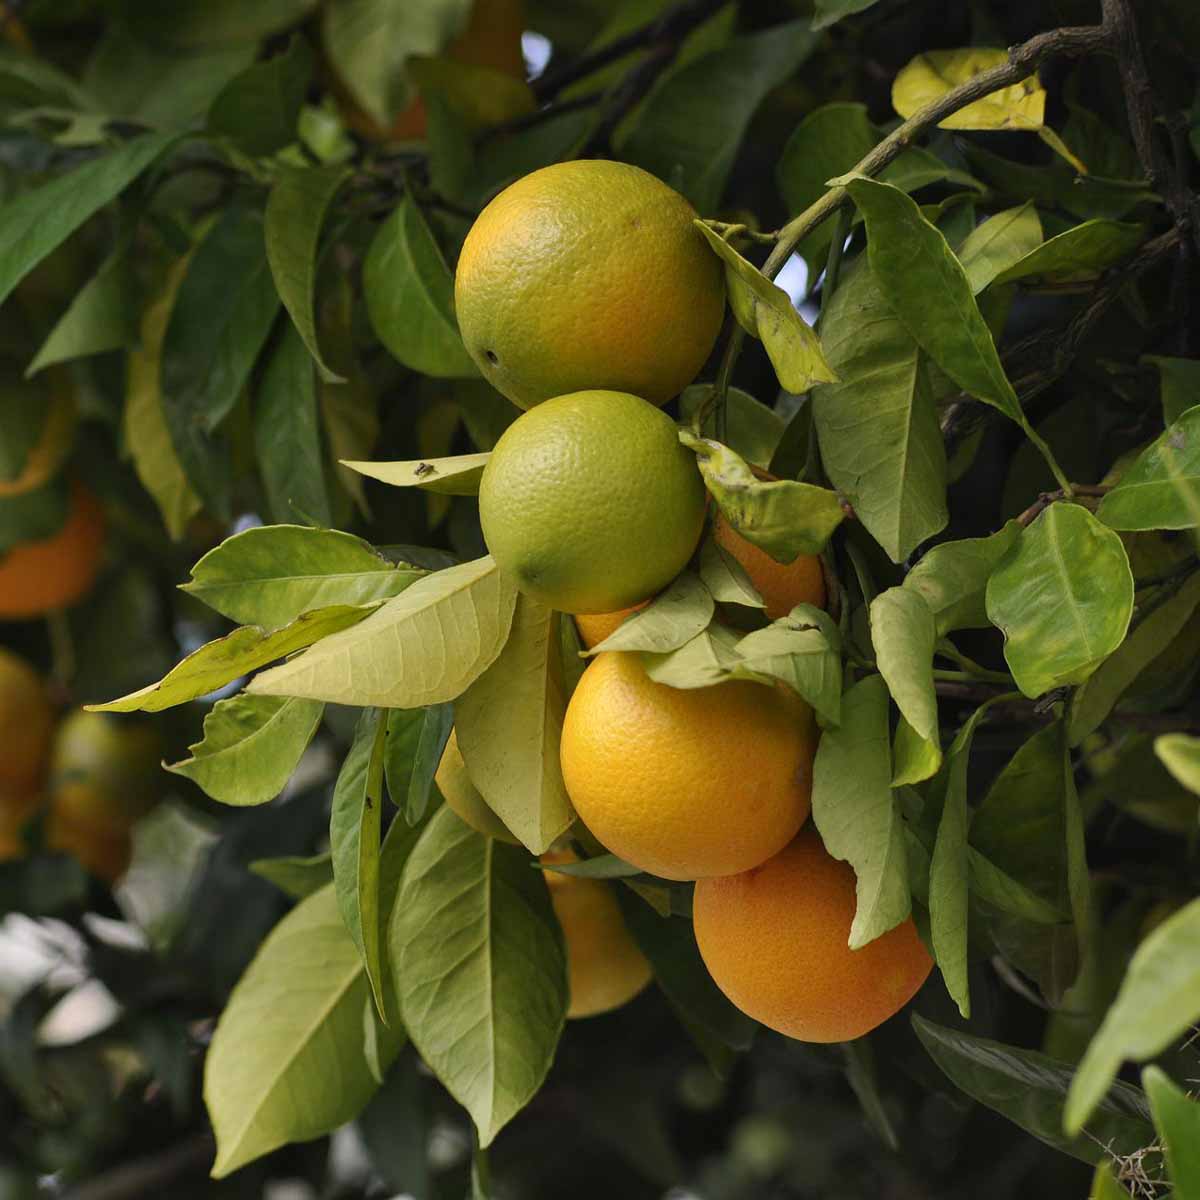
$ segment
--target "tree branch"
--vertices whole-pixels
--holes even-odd
[[[1069,498],[1066,489],[1059,489],[1055,491],[1041,493],[1038,499],[1016,518],[1017,522],[1023,526],[1028,526],[1052,503]],[[1111,489],[1105,485],[1090,485],[1072,484],[1070,496],[1102,497]]]

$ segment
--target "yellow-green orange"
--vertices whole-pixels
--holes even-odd
[[[630,392],[661,405],[689,384],[707,359],[720,328],[724,310],[723,269],[692,223],[697,214],[685,199],[651,174],[628,164],[603,160],[577,160],[548,166],[518,180],[489,203],[467,234],[456,271],[455,304],[464,344],[484,375],[495,387],[523,408],[582,388],[607,388]]]
[[[801,1041],[827,1043],[859,1038],[895,1014],[915,995],[931,970],[932,962],[910,918],[856,951],[848,948],[848,938],[857,905],[854,869],[829,855],[814,829],[803,831],[786,849],[758,868],[734,876],[701,880],[695,888],[693,907],[694,929],[701,954],[714,981],[738,1008],[767,1026]]]
[[[478,499],[485,544],[501,568],[513,576],[519,588],[562,613],[608,613],[642,601],[667,584],[686,564],[698,542],[704,519],[706,493],[693,455],[679,443],[674,423],[664,414],[634,395],[596,389],[558,397],[523,414],[501,435],[483,472]]]
[[[737,873],[759,865],[787,845],[808,816],[817,733],[810,708],[791,691],[748,681],[731,681],[700,689],[676,689],[651,681],[636,653],[601,652],[586,669],[567,708],[561,742],[561,762],[567,790],[581,820],[607,849],[643,870],[668,879],[692,879]]]
[[[625,926],[619,907],[610,885],[600,880],[584,878],[547,870],[545,876],[554,910],[563,932],[567,955],[569,997],[568,1018],[586,1017],[609,1011],[626,1003],[641,991],[651,979],[651,967]],[[540,861],[547,865],[578,861],[570,852],[553,852],[542,855]]]
[[[470,780],[457,740],[456,731],[452,730],[435,775],[435,782],[446,803],[467,825],[486,836],[514,844],[520,843],[489,806]]]

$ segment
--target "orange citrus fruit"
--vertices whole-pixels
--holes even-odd
[[[478,499],[485,544],[501,568],[513,576],[521,590],[560,611],[570,613],[608,613],[646,599],[670,581],[690,559],[703,528],[706,494],[693,454],[680,444],[672,419],[634,395],[608,391],[585,391],[555,398],[520,416],[500,437],[483,472]]]
[[[445,58],[467,65],[495,71],[523,81],[526,73],[521,39],[524,28],[523,0],[475,0],[466,29],[441,52]],[[334,76],[330,85],[346,124],[357,133],[372,141],[402,141],[423,139],[426,135],[428,115],[423,101],[419,95],[399,114],[389,128],[385,128],[357,104],[343,80]]]
[[[445,802],[467,825],[486,836],[513,844],[520,844],[518,839],[512,834],[483,798],[470,779],[457,740],[456,731],[452,730],[435,775],[435,782]]]
[[[36,815],[44,803],[44,797],[39,793],[28,793],[23,795],[13,794],[0,794],[0,862],[9,861],[26,857],[29,849],[24,834],[25,827]]]
[[[613,853],[653,875],[678,880],[732,874],[760,865],[790,842],[809,814],[813,760],[817,736],[811,709],[791,691],[748,681],[730,681],[698,689],[676,689],[650,680],[637,653],[601,652],[586,669],[568,705],[561,740],[561,763],[568,793],[584,825]]]
[[[683,197],[641,168],[606,160],[576,160],[545,167],[513,183],[488,204],[470,230],[462,248],[455,279],[456,310],[465,347],[489,382],[523,409],[586,387],[631,392],[659,406],[689,385],[708,357],[725,314],[723,269],[692,223],[697,213]]]
[[[0,804],[10,799],[17,803],[40,787],[49,751],[54,724],[54,714],[44,682],[32,667],[12,651],[0,647]]]
[[[68,516],[62,527],[48,538],[18,544],[0,556],[0,619],[27,619],[70,606],[78,601],[90,590],[101,565],[105,526],[103,512],[97,499],[78,481],[72,484]]]
[[[111,884],[120,879],[128,869],[132,856],[132,838],[128,828],[95,827],[78,818],[69,799],[59,795],[53,800],[45,828],[45,837],[47,847],[70,855],[93,875]]]
[[[568,1018],[581,1018],[610,1011],[626,1003],[641,991],[651,979],[651,967],[626,927],[618,904],[609,884],[601,880],[568,875],[548,869],[544,873],[555,913],[563,932],[567,956],[569,996]],[[578,861],[576,856],[568,852],[551,852],[541,856],[540,861],[546,865]]]
[[[694,894],[693,915],[696,938],[705,963],[716,984],[740,1010],[769,1027],[798,1040],[823,1043],[848,1041],[862,1036],[895,1014],[915,995],[929,974],[933,963],[910,918],[856,951],[849,948],[848,939],[856,908],[856,882],[853,868],[829,855],[815,830],[810,827],[767,863],[741,874],[698,881]]]
[[[650,600],[646,600],[641,603],[609,613],[579,614],[574,619],[581,639],[586,649],[591,649],[612,635],[629,616],[643,608]]]
[[[807,603],[824,610],[827,596],[822,565],[819,556],[801,555],[788,564],[780,563],[739,534],[719,512],[713,523],[714,540],[742,566],[765,603],[765,615],[771,621],[787,616],[796,604]]]

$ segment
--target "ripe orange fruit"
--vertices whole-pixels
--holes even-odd
[[[601,880],[578,877],[547,870],[544,874],[555,913],[563,932],[567,955],[569,997],[568,1018],[581,1018],[609,1011],[626,1003],[641,991],[651,979],[651,967],[624,924],[619,906],[609,884]],[[550,852],[539,857],[543,864],[574,862],[578,858],[570,852]]]
[[[660,406],[690,383],[709,355],[724,317],[723,269],[692,223],[697,213],[683,197],[641,168],[605,160],[576,160],[545,167],[513,183],[488,204],[467,234],[458,263],[455,284],[456,311],[465,347],[489,382],[523,409],[583,388],[603,388],[632,393]]]
[[[591,649],[612,635],[629,616],[645,607],[650,601],[646,600],[638,604],[609,613],[585,614],[576,615],[574,619],[582,642],[587,649]]]
[[[500,437],[482,474],[478,505],[485,543],[499,566],[514,577],[520,589],[559,611],[570,613],[608,613],[646,599],[670,581],[689,560],[703,528],[706,494],[693,454],[680,444],[672,419],[634,395],[608,391],[586,391],[557,397],[520,416]]]
[[[74,811],[70,799],[58,796],[52,802],[45,829],[45,838],[47,847],[70,855],[93,875],[111,884],[116,882],[127,872],[132,856],[132,838],[128,828],[96,827],[79,818]]]
[[[16,802],[39,789],[45,769],[54,725],[54,714],[44,682],[33,668],[20,657],[7,649],[0,648],[0,804],[11,798]]]
[[[18,544],[0,556],[0,619],[27,619],[70,606],[78,601],[90,590],[101,565],[105,527],[103,512],[98,500],[77,480],[72,485],[68,516],[62,527],[50,537],[37,541]]]
[[[486,836],[513,844],[520,844],[518,839],[513,835],[487,803],[470,780],[463,758],[458,746],[456,731],[452,730],[435,775],[435,782],[446,803],[467,825]]]
[[[736,531],[718,511],[713,526],[714,540],[733,557],[744,569],[765,603],[765,616],[772,621],[788,615],[794,606],[803,602],[824,610],[827,598],[823,569],[819,556],[801,555],[788,564],[779,563]]]
[[[817,734],[811,709],[791,691],[748,681],[730,681],[699,689],[676,689],[650,680],[637,653],[601,652],[585,670],[567,708],[561,740],[561,763],[568,793],[582,821],[610,851],[653,875],[679,880],[731,874],[760,865],[790,842],[809,814],[813,763]]]
[[[693,918],[698,947],[714,981],[739,1009],[769,1027],[798,1040],[825,1043],[857,1039],[895,1014],[915,995],[929,974],[933,963],[910,918],[857,951],[847,945],[856,907],[856,882],[853,868],[829,855],[815,830],[809,827],[774,858],[755,869],[729,877],[700,880],[694,891]]]
[[[496,71],[516,79],[524,80],[526,72],[521,40],[524,29],[523,0],[476,0],[464,32],[443,50],[442,56],[455,62]],[[398,115],[390,128],[385,128],[357,104],[343,81],[335,77],[330,84],[347,126],[371,141],[402,141],[423,139],[427,132],[427,109],[419,95]]]

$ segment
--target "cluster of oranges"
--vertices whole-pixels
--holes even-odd
[[[455,301],[464,344],[486,378],[525,411],[499,439],[480,480],[480,519],[488,550],[526,596],[575,617],[582,640],[592,648],[672,580],[692,558],[709,519],[705,489],[694,458],[660,407],[691,383],[711,352],[725,312],[722,270],[692,224],[696,214],[687,201],[653,176],[619,162],[582,160],[546,167],[513,184],[486,207],[465,239],[456,274]],[[579,818],[599,843],[637,868],[666,880],[694,880],[694,932],[716,984],[746,1013],[796,1039],[839,1042],[862,1035],[905,1005],[927,977],[932,962],[910,920],[854,952],[846,944],[856,905],[855,873],[828,854],[808,821],[817,730],[812,710],[791,689],[744,680],[682,690],[652,680],[635,652],[600,651],[585,670],[567,706],[560,742],[563,780]],[[567,936],[574,1014],[610,1007],[635,993],[649,976],[615,910],[586,934],[572,928],[568,897],[585,886],[604,896],[605,884],[550,872],[551,895]],[[825,583],[819,559],[776,563],[717,516],[712,535],[745,569],[775,620],[801,602],[825,607]],[[466,820],[494,836],[510,836],[471,784],[456,743],[450,742],[437,777],[446,799]],[[576,988],[589,988],[591,1005],[575,1000]]]
[[[70,854],[94,875],[111,883],[125,873],[132,855],[132,825],[157,801],[160,778],[160,749],[158,737],[151,729],[75,708],[59,719],[46,684],[31,665],[10,651],[0,648],[0,850],[0,862],[26,857],[40,830],[40,841],[46,848]]]

